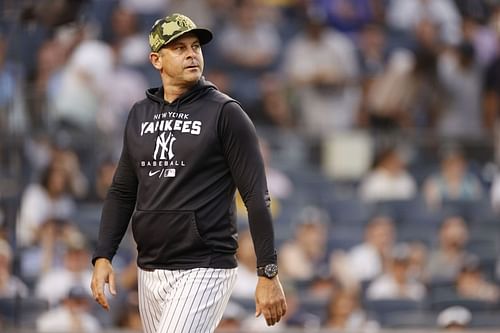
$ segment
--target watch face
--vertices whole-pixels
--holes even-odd
[[[278,266],[274,264],[269,264],[265,266],[264,271],[265,275],[270,278],[275,277],[278,272]]]

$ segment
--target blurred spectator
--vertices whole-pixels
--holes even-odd
[[[473,45],[467,42],[463,42],[456,47],[442,54],[439,60],[439,76],[448,97],[443,111],[438,120],[438,128],[439,134],[443,137],[450,137],[456,139],[479,139],[483,133],[482,128],[481,101],[481,70],[475,60],[475,53]]]
[[[64,296],[61,304],[41,315],[38,319],[36,324],[37,332],[51,333],[83,332],[88,333],[97,333],[102,331],[101,323],[89,312],[90,302],[90,298],[85,289],[81,286],[71,287]]]
[[[484,0],[453,0],[462,17],[471,19],[479,23],[484,24],[488,19],[494,1]]]
[[[294,237],[283,244],[279,251],[280,255],[279,260],[280,274],[280,278],[284,280],[299,281],[310,281],[315,275],[322,265],[326,265],[327,257],[327,250],[326,245],[327,243],[329,218],[326,212],[317,207],[309,206],[302,209],[294,231]]]
[[[1,238],[0,239],[0,298],[18,297],[27,297],[29,293],[28,287],[24,283],[24,282],[12,273],[13,256],[11,247],[7,241]]]
[[[76,21],[81,9],[85,2],[84,0],[62,0],[56,3],[50,0],[42,0],[35,3],[32,8],[34,12],[35,17],[42,23],[46,26],[50,27],[54,27],[68,23]]]
[[[95,180],[91,191],[85,201],[91,202],[95,202],[102,203],[106,197],[107,193],[112,181],[117,164],[114,159],[106,158],[101,161],[98,166],[96,171]]]
[[[426,272],[427,278],[431,281],[451,281],[455,280],[462,266],[467,255],[466,246],[469,234],[468,228],[463,218],[456,216],[445,217],[440,227],[438,244],[436,248],[432,249],[429,256]]]
[[[68,135],[73,138],[78,135],[87,136],[94,134],[96,130],[96,118],[103,104],[104,99],[109,89],[110,76],[112,72],[113,64],[113,52],[110,46],[102,41],[94,40],[85,40],[76,47],[67,64],[62,71],[59,85],[53,92],[51,104],[51,119],[56,128],[67,131]],[[81,144],[84,142],[74,142]]]
[[[342,284],[349,288],[360,288],[360,283],[372,280],[382,274],[387,256],[389,255],[395,240],[395,228],[394,223],[390,218],[382,216],[374,216],[368,223],[365,228],[364,235],[364,241],[350,249],[346,256],[336,258],[332,258],[331,264],[335,275]]]
[[[472,255],[466,256],[466,258],[456,279],[456,288],[458,296],[469,299],[474,299],[486,301],[495,304],[500,300],[500,289],[495,283],[488,281],[484,276],[480,264],[480,259]]]
[[[500,50],[498,50],[495,58],[487,67],[484,74],[483,91],[484,123],[484,125],[494,139],[495,155],[495,160],[500,166]],[[493,14],[492,13],[491,25],[496,34],[498,42],[500,42],[500,5],[497,5]]]
[[[341,287],[339,282],[330,272],[327,268],[319,268],[313,278],[309,281],[308,281],[307,285],[300,288],[301,295],[318,301],[319,302],[327,300],[334,296],[340,287]]]
[[[117,63],[121,65],[131,66],[150,65],[147,61],[148,55],[150,51],[148,43],[146,38],[144,38],[143,33],[140,29],[140,23],[135,12],[124,6],[118,6],[114,8],[111,17],[111,45],[117,54]],[[120,82],[116,78],[113,82]]]
[[[56,93],[61,75],[62,71],[75,47],[80,43],[85,36],[86,27],[78,24],[68,24],[57,28],[52,38],[45,40],[38,50],[36,62],[36,70],[34,74],[33,83],[34,90],[30,100],[29,98],[31,113],[31,121],[33,128],[47,131],[51,122],[49,118],[50,114],[49,105],[51,97]]]
[[[297,288],[285,285],[284,287],[287,298],[287,312],[283,318],[287,328],[292,329],[298,329],[309,332],[312,331],[317,331],[321,326],[321,319],[318,313],[310,305],[311,303],[315,307],[323,305],[324,300],[311,300]]]
[[[222,29],[219,36],[217,45],[220,53],[221,59],[229,70],[229,74],[231,77],[231,91],[235,96],[250,111],[256,107],[260,98],[259,77],[262,73],[270,69],[275,65],[278,58],[281,47],[281,38],[275,26],[264,20],[258,16],[258,7],[261,5],[255,0],[244,0],[239,2],[227,26]]]
[[[385,72],[389,57],[389,53],[387,45],[386,36],[382,26],[374,24],[368,24],[361,30],[358,43],[358,58],[362,88],[362,97],[358,114],[358,123],[363,127],[369,127],[367,116],[368,116],[367,107],[363,104],[367,103],[367,93],[372,89],[371,85],[375,82],[375,80]]]
[[[342,290],[332,297],[327,309],[327,314],[324,327],[329,330],[338,330],[344,332],[373,333],[378,331],[380,325],[375,321],[368,318],[367,315],[360,306],[360,301],[358,292],[350,290]]]
[[[29,138],[26,138],[24,145],[24,157],[29,167],[30,177],[26,179],[27,185],[34,178],[38,177],[50,164],[52,160],[53,155],[54,145],[50,137],[49,133],[39,132],[33,135]]]
[[[52,162],[51,162],[54,167],[59,167],[63,169],[67,174],[69,189],[71,195],[78,199],[82,199],[87,195],[88,189],[88,181],[83,171],[81,166],[79,157],[75,151],[69,148],[61,147],[54,147],[52,155]]]
[[[259,140],[261,154],[262,154],[266,171],[266,178],[269,192],[271,199],[275,198],[279,200],[286,199],[292,196],[294,189],[294,185],[289,177],[283,172],[276,168],[272,166],[271,157],[272,151],[267,140],[261,137]]]
[[[411,278],[424,283],[427,281],[425,276],[426,272],[426,268],[428,257],[428,247],[424,242],[420,241],[412,241],[407,243],[410,251],[409,258],[409,275]]]
[[[344,33],[353,34],[360,31],[366,24],[374,22],[383,13],[380,13],[380,5],[381,1],[363,0],[317,0],[316,2],[319,8],[327,14],[329,24],[337,30]]]
[[[401,152],[396,147],[390,147],[379,152],[375,158],[372,169],[368,173],[361,181],[359,188],[359,195],[365,201],[398,200],[404,200],[414,198],[417,194],[417,185],[415,179],[408,170]]]
[[[254,299],[255,289],[258,279],[256,272],[256,260],[254,248],[249,230],[241,230],[239,233],[238,242],[237,259],[239,264],[238,273],[234,288],[232,294],[233,297],[245,299]]]
[[[230,81],[231,79],[229,74],[223,67],[222,69],[223,65],[218,67],[214,66],[206,70],[206,78],[211,82],[216,85],[219,90],[225,93],[229,93],[231,88],[231,84]]]
[[[423,18],[414,27],[412,32],[414,40],[410,47],[415,53],[419,52],[423,52],[436,58],[446,47],[453,47],[446,44],[441,40],[439,35],[441,26],[435,23],[432,19],[428,18]]]
[[[392,251],[388,260],[388,264],[383,274],[370,283],[366,291],[366,295],[367,299],[410,299],[419,301],[424,299],[426,292],[424,284],[418,281],[410,274],[411,254],[411,250],[408,245],[403,243],[395,246]]]
[[[298,122],[299,128],[314,138],[320,138],[336,130],[352,128],[356,118],[355,111],[358,100],[357,84],[356,80],[358,73],[355,50],[352,42],[344,35],[328,27],[325,20],[325,14],[319,11],[309,10],[304,31],[293,37],[286,47],[283,72],[300,104],[300,118]]]
[[[390,56],[386,67],[376,69],[375,75],[365,82],[363,98],[360,113],[361,124],[370,128],[377,130],[392,130],[402,128],[407,128],[412,125],[410,111],[410,105],[413,98],[413,90],[415,89],[410,86],[412,82],[411,77],[411,71],[414,66],[414,57],[409,51],[396,51]]]
[[[216,11],[214,7],[217,2],[222,3],[226,2],[226,6],[231,7],[234,1],[232,0],[169,0],[169,12],[174,13],[187,13],[192,20],[197,23],[198,26],[206,27],[214,29],[216,24],[221,22],[215,22],[216,17],[215,16]],[[226,9],[230,11],[230,8]]]
[[[480,19],[476,19],[472,17],[464,17],[462,26],[463,34],[463,42],[472,44],[475,51],[475,61],[482,70],[495,58],[499,45],[499,41],[492,26],[485,20],[483,23]],[[476,2],[475,0],[471,1],[467,0],[465,1]],[[482,78],[484,73],[480,73]]]
[[[437,326],[442,329],[446,330],[455,331],[466,330],[470,323],[472,318],[472,314],[467,308],[460,306],[453,306],[446,308],[439,313],[437,319]]]
[[[121,0],[122,5],[131,10],[141,15],[145,15],[152,14],[150,15],[161,13],[165,13],[171,0]]]
[[[296,122],[296,110],[291,104],[290,97],[287,92],[285,84],[278,74],[272,73],[268,73],[261,76],[260,83],[260,89],[261,93],[260,106],[248,114],[257,128],[262,127],[267,127],[279,129],[293,129]]]
[[[441,26],[428,17],[419,21],[415,27],[413,32],[414,40],[411,48],[414,54],[414,63],[408,75],[409,82],[406,87],[410,89],[411,102],[408,106],[408,110],[411,116],[411,124],[418,129],[423,130],[434,130],[439,115],[442,111],[444,104],[443,98],[444,91],[438,75],[438,59],[444,47],[445,47],[439,37],[439,30]]]
[[[430,208],[435,209],[439,207],[443,201],[450,200],[476,200],[481,198],[483,194],[483,189],[479,179],[467,169],[467,161],[463,153],[460,149],[453,147],[445,147],[442,152],[440,169],[437,173],[430,176],[425,180],[422,191],[426,202]]]
[[[109,76],[101,78],[113,89],[107,89],[106,94],[100,96],[100,105],[97,111],[96,118],[99,140],[96,142],[104,153],[114,156],[119,156],[122,146],[124,128],[130,110],[135,102],[144,98],[147,87],[147,83],[144,76],[139,72],[131,69],[119,63],[117,58],[118,54],[114,53],[113,64]]]
[[[491,204],[494,211],[497,215],[500,215],[500,169],[496,174],[491,186],[490,194],[491,200]]]
[[[440,37],[446,44],[455,44],[459,42],[461,37],[460,30],[461,22],[461,18],[453,0],[391,0],[387,9],[387,22],[390,27],[401,31],[410,32],[421,20],[426,19],[430,20],[436,25],[440,27]]]
[[[389,58],[389,47],[387,44],[386,35],[383,26],[372,24],[364,26],[360,34],[358,44],[358,58],[360,69],[360,73],[364,81],[365,80],[370,79],[380,74],[385,70],[385,67]]]
[[[29,185],[24,192],[21,200],[17,232],[19,243],[22,246],[32,245],[36,238],[39,228],[46,220],[54,218],[59,219],[65,219],[70,217],[74,213],[75,207],[74,198],[69,194],[70,179],[66,169],[57,164],[53,164],[48,166],[41,175],[40,183],[33,183]]]
[[[433,44],[419,47],[414,51],[415,57],[415,62],[408,77],[409,82],[408,87],[411,93],[411,103],[408,109],[411,118],[410,122],[413,127],[422,131],[434,131],[438,117],[442,111],[444,103],[443,98],[443,88],[438,76],[438,58],[439,46]]]
[[[248,315],[244,308],[237,303],[230,300],[227,305],[221,320],[215,331],[216,332],[239,332],[242,322]]]
[[[83,236],[76,226],[68,220],[52,218],[47,220],[39,227],[36,238],[36,242],[31,246],[27,248],[23,248],[20,255],[21,260],[20,265],[22,277],[30,282],[36,281],[40,276],[54,269],[62,267],[64,264],[65,253],[68,247],[71,247],[73,242],[79,241]]]
[[[137,292],[130,292],[127,297],[126,302],[122,307],[122,311],[118,314],[117,327],[123,330],[128,330],[132,331],[141,332],[142,330],[142,322],[139,313],[139,301]]]
[[[0,128],[2,136],[9,135],[20,135],[28,129],[28,120],[25,109],[26,99],[24,83],[24,73],[20,67],[7,59],[7,38],[0,29]],[[4,145],[7,140],[2,138],[0,146],[0,154]]]
[[[393,130],[402,128],[431,129],[435,126],[435,120],[442,107],[442,89],[437,74],[437,57],[441,47],[436,35],[436,26],[428,20],[421,20],[415,28],[414,37],[414,44],[411,48],[412,52],[407,51],[408,46],[396,47],[390,57],[385,71],[376,77],[365,94],[362,111],[367,112],[370,126],[381,130],[382,135],[386,129]]]
[[[53,268],[39,278],[35,290],[36,296],[47,300],[51,306],[57,305],[59,301],[63,299],[74,286],[78,286],[84,289],[84,291],[91,297],[90,283],[92,274],[90,267],[90,255],[84,239],[75,239],[68,247],[64,255],[63,267]]]

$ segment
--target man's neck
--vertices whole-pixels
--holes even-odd
[[[164,91],[164,95],[163,97],[167,102],[171,103],[177,99],[182,95],[188,91],[193,85],[194,87],[194,83],[181,85],[182,84],[165,84],[165,81],[163,84]]]

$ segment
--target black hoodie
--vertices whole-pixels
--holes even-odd
[[[247,208],[250,228],[254,242],[258,266],[276,262],[273,227],[269,207],[270,202],[268,194],[263,163],[254,126],[237,102],[217,90],[215,86],[202,78],[196,85],[171,104],[163,100],[163,88],[153,88],[146,92],[147,98],[135,104],[129,114],[126,126],[122,153],[113,181],[104,204],[98,242],[93,261],[100,257],[112,260],[132,216],[132,228],[138,251],[137,265],[144,269],[188,269],[200,267],[223,268],[232,268],[236,266],[235,254],[237,247],[236,213],[234,199],[237,187]]]

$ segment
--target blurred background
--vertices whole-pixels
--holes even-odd
[[[118,275],[118,295],[112,299],[110,312],[101,311],[90,297],[91,255],[97,237],[101,206],[121,152],[123,124],[133,103],[145,97],[145,88],[160,85],[159,75],[149,63],[147,35],[155,19],[176,11],[213,30],[216,39],[204,48],[206,78],[240,101],[257,127],[265,160],[280,261],[280,275],[288,298],[289,312],[280,324],[266,330],[263,318],[254,319],[255,258],[241,199],[239,203],[240,244],[238,281],[218,332],[373,332],[468,329],[482,331],[500,330],[500,251],[500,2],[496,0],[4,0],[0,2],[0,332],[141,332],[136,289],[135,245],[129,231],[113,263]]]

